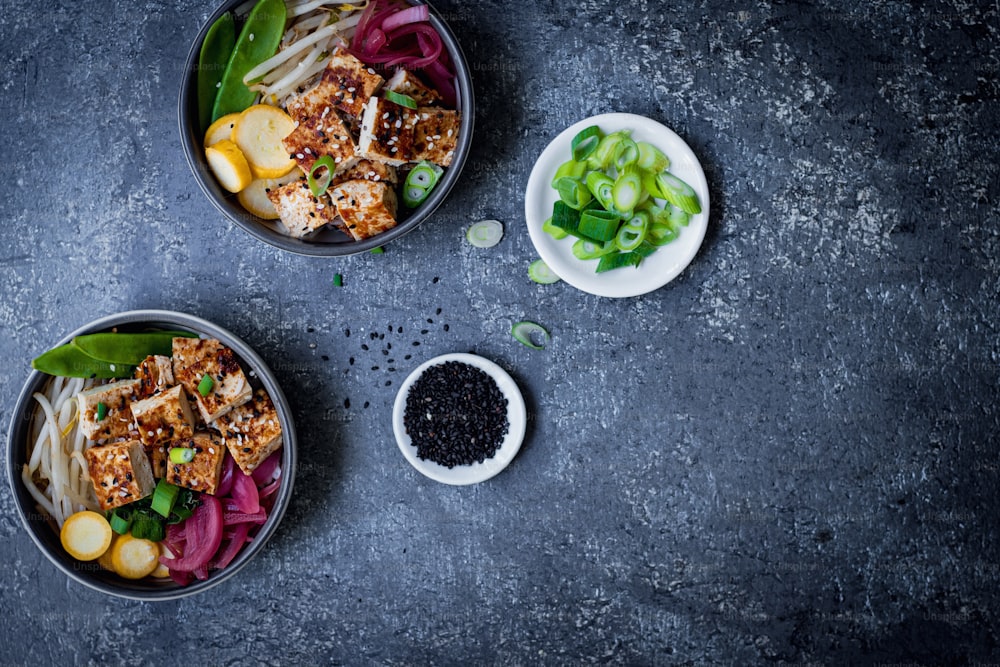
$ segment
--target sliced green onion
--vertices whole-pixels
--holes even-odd
[[[615,210],[622,213],[632,211],[639,202],[641,196],[642,184],[638,170],[631,165],[624,168],[616,180],[612,192]]]
[[[663,198],[678,208],[692,215],[700,213],[702,209],[698,198],[693,188],[681,179],[668,172],[662,172],[656,176],[656,182]]]
[[[596,149],[602,137],[599,126],[593,125],[582,130],[572,139],[571,148],[574,160],[581,161],[589,157]]]
[[[580,239],[575,242],[572,248],[573,255],[578,259],[585,260],[597,259],[609,253],[619,251],[613,239],[607,241],[602,244],[598,244],[588,240]]]
[[[630,134],[629,130],[621,130],[607,135],[601,140],[596,149],[587,160],[587,166],[592,169],[605,170],[612,165],[618,146],[622,140],[629,138]]]
[[[475,223],[468,228],[466,235],[467,241],[476,248],[488,248],[497,245],[503,237],[503,224],[496,220],[484,220]]]
[[[601,257],[597,267],[596,266],[595,273],[603,273],[612,270],[629,266],[636,267],[643,257],[633,252],[626,253],[619,253],[609,254]]]
[[[580,234],[599,243],[603,243],[614,238],[621,220],[614,212],[599,210],[589,210],[582,213],[578,227]]]
[[[615,243],[620,250],[624,252],[628,252],[634,250],[640,246],[645,239],[649,225],[649,215],[645,212],[639,212],[634,216],[619,229],[615,239]]]
[[[180,487],[171,484],[165,479],[159,479],[151,500],[151,509],[163,517],[168,518],[180,492]]]
[[[582,178],[586,172],[587,166],[586,162],[579,162],[571,159],[559,166],[556,171],[551,183],[554,189],[558,180],[565,177],[569,177],[578,179]]]
[[[106,404],[100,401],[97,405],[97,410],[96,415],[97,421],[102,421],[107,416],[108,408]]]
[[[564,229],[554,226],[552,222],[552,217],[550,217],[542,224],[542,230],[557,240],[564,238],[569,235]]]
[[[536,323],[528,321],[521,321],[514,324],[511,330],[511,334],[517,341],[526,346],[538,350],[543,349],[550,339],[550,335],[543,327]]]
[[[399,93],[390,89],[386,89],[384,92],[385,99],[389,101],[410,109],[417,109],[418,106],[415,100],[411,97],[407,95]]]
[[[190,463],[194,457],[194,449],[185,447],[172,447],[169,451],[169,458],[171,462],[177,464]]]
[[[559,194],[560,199],[573,209],[581,209],[591,201],[592,195],[585,185],[579,180],[567,176],[559,179],[556,183],[556,188]]]
[[[428,161],[421,161],[409,173],[406,179],[403,190],[403,200],[405,205],[410,208],[414,208],[424,202],[437,183],[444,169]]]
[[[626,137],[619,142],[615,149],[614,163],[619,172],[626,167],[637,163],[640,155],[638,145],[630,137]]]
[[[165,537],[165,533],[163,525],[157,518],[143,514],[139,514],[133,522],[131,528],[131,532],[132,536],[138,539],[144,539],[156,542],[162,541]]]
[[[119,508],[112,511],[109,520],[110,525],[112,529],[116,534],[123,535],[127,533],[132,523],[132,513],[129,511],[124,511]]]
[[[688,226],[690,219],[690,214],[686,211],[671,206],[667,212],[669,223],[674,230],[679,232],[680,228]]]
[[[664,170],[670,166],[670,160],[660,149],[647,142],[640,141],[636,143],[638,150],[638,158],[637,165],[641,169],[655,174]]]
[[[332,181],[333,175],[336,169],[336,165],[332,157],[328,155],[324,155],[313,163],[308,175],[308,184],[313,196],[318,197],[326,191]],[[321,178],[317,178],[317,174],[325,168],[325,173]]]
[[[551,284],[562,280],[542,259],[537,259],[530,264],[528,270],[529,278],[533,281],[540,284]]]
[[[599,171],[592,171],[586,175],[586,185],[595,198],[601,205],[604,209],[608,210],[612,209],[614,205],[612,192],[614,185],[614,180],[605,174]]]
[[[581,213],[577,210],[570,207],[560,200],[557,200],[554,205],[551,221],[552,226],[561,229],[568,234],[576,234],[580,219]]]
[[[381,254],[385,253],[383,247],[379,246],[374,248],[373,248],[369,251],[371,255],[372,254]]]
[[[337,273],[338,274],[334,274],[332,282],[335,287],[343,287],[343,279],[341,274]]]
[[[214,381],[210,374],[204,374],[199,383],[197,388],[199,393],[202,397],[207,397],[211,392],[214,385]]]
[[[651,224],[646,236],[646,240],[655,246],[662,246],[674,240],[678,237],[678,233],[668,225]]]

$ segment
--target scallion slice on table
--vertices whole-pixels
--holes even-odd
[[[308,174],[308,184],[313,196],[318,197],[325,193],[331,182],[336,168],[333,158],[329,155],[324,155],[314,162]],[[317,175],[322,173],[322,177]]]
[[[385,99],[401,106],[411,109],[417,109],[418,106],[415,100],[411,97],[407,95],[399,93],[387,88],[384,92]]]
[[[537,259],[529,265],[528,272],[529,278],[533,281],[540,284],[551,284],[562,280],[542,259]]]
[[[596,149],[602,137],[601,131],[598,126],[594,125],[581,130],[572,140],[571,144],[571,148],[574,160],[579,162],[589,157]]]
[[[487,248],[492,247],[498,244],[502,238],[503,234],[503,224],[496,220],[484,220],[475,223],[468,228],[466,236],[469,243],[475,247],[480,248]]]
[[[443,171],[441,167],[426,161],[421,161],[409,173],[404,184],[403,193],[403,200],[405,205],[410,208],[415,208],[425,201],[437,183]]]
[[[540,325],[530,321],[521,321],[514,324],[511,330],[511,334],[517,341],[526,346],[538,350],[543,349],[550,340],[550,334]]]

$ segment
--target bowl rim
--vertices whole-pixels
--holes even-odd
[[[165,583],[155,588],[142,588],[140,581],[132,582],[123,579],[112,582],[88,576],[86,568],[66,554],[55,554],[39,531],[48,530],[58,544],[58,538],[47,521],[34,521],[29,518],[25,498],[29,507],[34,507],[33,501],[21,481],[21,464],[15,460],[16,447],[26,447],[27,433],[34,410],[28,412],[33,393],[53,377],[36,370],[31,371],[20,392],[11,415],[7,438],[6,460],[8,481],[21,522],[33,542],[51,563],[71,579],[93,590],[114,596],[141,601],[165,601],[191,596],[208,590],[233,576],[261,551],[268,540],[274,535],[288,508],[292,494],[297,463],[297,437],[290,406],[272,371],[252,348],[229,330],[194,315],[166,310],[149,309],[128,311],[104,316],[79,327],[61,339],[56,345],[67,344],[75,336],[107,330],[115,326],[145,324],[160,324],[183,328],[199,334],[216,337],[233,350],[258,378],[271,397],[283,427],[282,463],[282,480],[272,511],[251,544],[240,552],[230,565],[203,581],[196,581],[185,587]]]
[[[281,250],[305,256],[339,257],[362,253],[395,240],[415,229],[428,219],[445,200],[458,181],[470,153],[475,123],[475,100],[470,67],[458,39],[433,5],[425,0],[406,0],[413,5],[427,5],[430,12],[430,22],[438,32],[455,65],[459,107],[461,118],[458,143],[451,165],[425,202],[400,224],[369,239],[354,242],[345,236],[343,242],[315,243],[289,236],[269,227],[266,221],[253,215],[239,206],[234,194],[226,193],[211,176],[201,148],[201,138],[194,128],[192,107],[196,96],[196,73],[201,46],[210,27],[223,13],[243,4],[244,0],[224,0],[209,16],[190,47],[180,82],[177,105],[177,119],[181,145],[190,170],[201,191],[224,217],[256,239]]]
[[[406,378],[397,391],[393,406],[392,424],[397,446],[405,458],[418,472],[435,481],[454,486],[472,485],[490,479],[506,469],[520,451],[527,429],[527,409],[521,390],[510,374],[495,362],[474,353],[446,353],[427,360],[417,366]],[[410,388],[428,368],[451,361],[461,362],[481,370],[491,377],[507,401],[508,432],[493,457],[482,462],[450,469],[435,462],[418,458],[410,437],[405,431],[404,414]]]

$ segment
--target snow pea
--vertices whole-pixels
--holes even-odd
[[[228,62],[235,45],[235,23],[231,13],[226,12],[216,20],[208,30],[200,51],[197,75],[197,87],[199,119],[202,135],[207,130],[212,120],[212,112],[219,87]]]
[[[108,379],[118,377],[131,377],[135,367],[119,364],[112,364],[94,359],[86,354],[76,345],[70,343],[55,348],[44,353],[32,361],[32,368],[41,372],[51,375],[64,377]]]
[[[212,122],[227,114],[241,112],[252,105],[258,94],[251,90],[243,83],[244,76],[254,67],[275,54],[283,34],[288,11],[283,0],[260,0],[253,9],[245,22],[230,56],[215,99],[212,114]]]
[[[157,332],[125,333],[100,333],[78,336],[73,339],[73,344],[93,359],[113,364],[139,365],[148,355],[172,356],[172,338],[179,336],[193,336],[187,333],[155,331]]]

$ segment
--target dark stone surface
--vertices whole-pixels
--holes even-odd
[[[285,255],[260,244],[221,218],[197,188],[179,147],[175,105],[184,56],[211,7],[204,3],[6,3],[0,16],[3,218],[0,264],[0,415],[5,425],[30,360],[68,331],[102,314],[149,306],[191,312],[237,332],[269,361],[294,404],[302,446],[295,498],[278,535],[245,571],[201,598],[152,605],[106,598],[69,581],[41,556],[15,517],[9,489],[0,494],[0,663],[352,664],[978,664],[999,662],[1000,557],[997,434],[1000,427],[1000,231],[998,227],[998,10],[995,2],[659,3],[439,2],[472,63],[478,102],[476,143],[458,189],[434,219],[378,255],[326,260]],[[672,127],[691,144],[708,174],[714,211],[697,259],[679,279],[652,294],[624,301],[591,297],[563,284],[536,286],[523,273],[535,253],[524,225],[522,195],[533,160],[561,129],[589,115],[614,110],[647,115]],[[396,450],[389,418],[396,388],[410,368],[438,353],[472,350],[508,367],[524,390],[531,416],[526,446],[504,474],[473,488],[448,488],[419,476]],[[382,354],[359,349],[365,332],[403,325],[383,340],[415,355],[395,372],[368,370]],[[504,242],[489,251],[465,245],[465,226],[486,216],[506,222]],[[554,338],[544,353],[519,347],[507,333],[523,317],[545,324]]]

